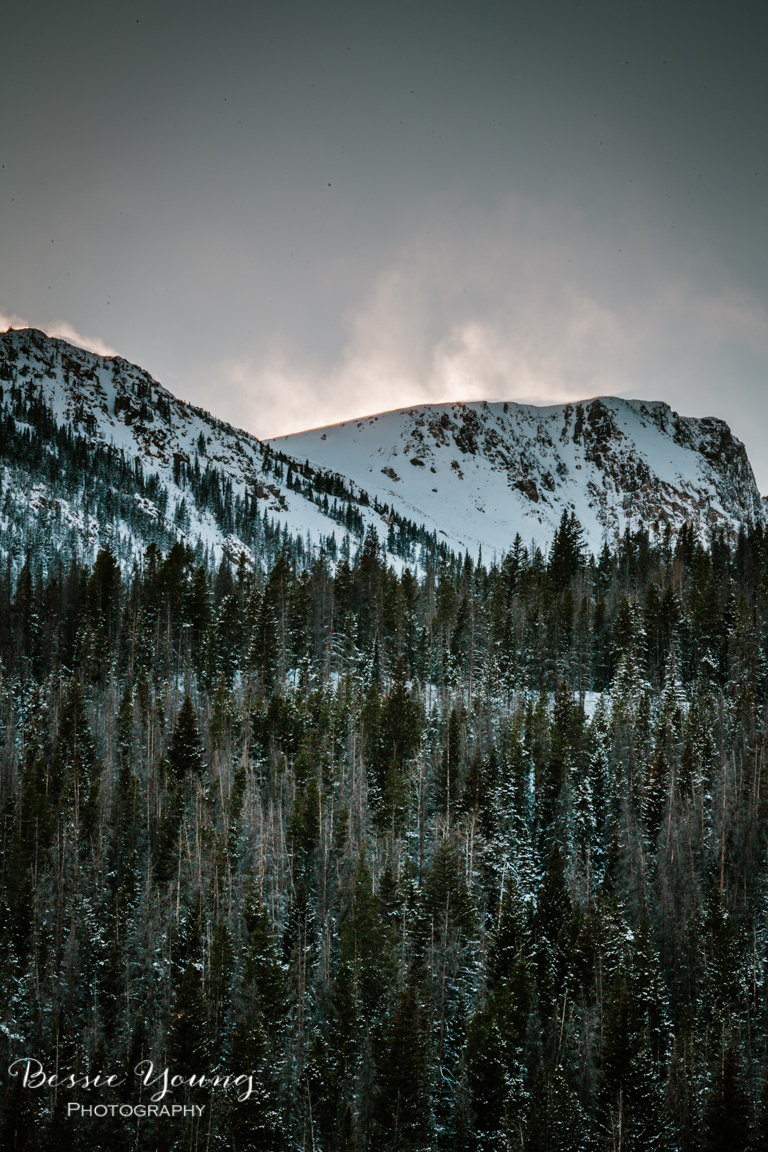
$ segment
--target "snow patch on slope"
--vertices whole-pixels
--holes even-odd
[[[745,451],[722,420],[681,418],[664,403],[601,398],[582,403],[543,407],[510,403],[477,403],[418,406],[270,440],[273,447],[326,468],[342,471],[391,508],[434,527],[459,547],[501,554],[519,533],[524,542],[548,546],[564,510],[573,511],[583,525],[587,541],[593,550],[641,523],[659,531],[667,522],[674,530],[690,519],[704,532],[719,525],[731,529],[763,518],[762,504]]]
[[[244,553],[257,564],[267,531],[334,547],[350,532],[353,551],[371,526],[397,568],[424,562],[423,552],[441,544],[453,550],[500,557],[519,534],[524,544],[548,548],[564,510],[577,515],[592,550],[643,523],[652,531],[692,521],[704,536],[717,526],[730,530],[767,518],[744,448],[721,420],[681,418],[665,404],[608,398],[548,407],[507,403],[426,405],[384,413],[276,439],[267,444],[178,399],[139,368],[118,357],[100,356],[28,328],[0,334],[0,410],[17,439],[26,427],[31,439],[50,436],[45,421],[93,448],[116,453],[115,474],[138,467],[144,479],[135,485],[101,477],[97,494],[88,474],[64,490],[49,473],[45,477],[1,450],[0,550],[18,555],[28,532],[47,533],[54,547],[80,546],[89,553],[109,542],[125,565],[141,555],[150,539],[165,547],[178,538],[212,560]],[[224,493],[217,503],[207,498],[207,486]]]

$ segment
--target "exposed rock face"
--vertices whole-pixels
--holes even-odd
[[[682,418],[663,403],[600,398],[578,403],[545,408],[511,403],[479,403],[421,406],[273,440],[275,446],[323,466],[337,468],[395,507],[406,506],[466,545],[504,551],[516,532],[546,547],[565,507],[575,511],[593,548],[623,532],[628,522],[659,530],[667,523],[674,529],[691,520],[704,535],[717,526],[732,529],[764,519],[763,506],[744,447],[721,420]],[[388,485],[381,478],[405,473],[403,485]]]
[[[176,538],[207,554],[256,557],[266,533],[310,536],[314,543],[351,534],[357,540],[373,524],[384,546],[402,562],[418,563],[421,548],[442,541],[448,548],[501,555],[518,534],[546,549],[565,508],[576,513],[593,550],[640,522],[655,530],[692,521],[703,536],[717,526],[732,530],[767,517],[744,448],[721,420],[681,418],[665,404],[605,398],[548,408],[502,402],[418,406],[261,443],[255,438],[178,399],[141,369],[118,357],[100,357],[28,328],[0,334],[0,553],[20,558],[28,541],[43,535],[51,550],[77,546],[88,553],[107,542],[127,565],[153,541],[165,549]]]

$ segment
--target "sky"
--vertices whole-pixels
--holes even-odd
[[[468,2],[292,0],[208,3],[14,0],[4,8],[0,108],[0,327],[30,325],[142,365],[175,393],[264,438],[410,404],[475,399],[509,399],[543,404],[606,394],[665,400],[683,415],[722,417],[746,445],[761,491],[768,492],[768,85],[763,58],[768,19],[755,2]]]

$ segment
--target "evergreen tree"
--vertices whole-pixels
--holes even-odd
[[[766,893],[761,877],[768,774],[762,705],[768,665],[768,535],[762,525],[700,544],[690,530],[633,531],[563,575],[555,556],[518,546],[488,567],[404,526],[378,500],[369,512],[338,479],[293,462],[293,488],[323,498],[360,535],[309,545],[243,504],[214,471],[213,433],[204,459],[176,464],[178,483],[237,533],[251,522],[254,563],[224,561],[174,542],[159,519],[140,565],[119,537],[95,559],[45,547],[22,533],[0,566],[0,984],[4,1007],[0,1064],[26,1051],[64,1072],[189,1062],[254,1075],[255,1094],[239,1104],[233,1088],[214,1092],[201,1129],[151,1124],[138,1140],[156,1147],[307,1148],[333,1152],[395,1148],[526,1152],[538,1148],[678,1152],[766,1146],[764,956]],[[23,1094],[9,1076],[0,1089],[0,1145],[110,1143],[113,1152],[135,1147],[136,1131],[117,1117],[109,1133],[72,1125],[51,1093]],[[162,483],[148,471],[119,493],[71,429],[45,448],[51,469],[100,484],[127,521],[140,515],[136,492],[163,509]],[[414,567],[396,572],[369,524],[390,520],[389,540]],[[14,410],[26,428],[32,388],[10,368]],[[0,445],[30,451],[29,435],[10,431],[0,396]],[[288,463],[270,452],[270,477],[282,484]],[[149,383],[135,405],[155,402]]]
[[[583,566],[583,530],[573,511],[568,511],[564,509],[557,529],[556,529],[550,554],[548,568],[550,577],[557,591],[564,590]]]
[[[380,1042],[377,1062],[377,1089],[374,1102],[370,1147],[377,1152],[414,1151],[428,1147],[432,1126],[430,1103],[428,1057],[423,1014],[415,989],[408,984],[401,993],[393,1017]]]
[[[168,752],[168,762],[176,778],[181,782],[189,775],[201,776],[205,768],[203,747],[196,716],[189,694],[187,694],[180,708]]]
[[[738,1052],[733,1041],[727,1041],[724,1045],[719,1065],[715,1071],[704,1113],[704,1152],[746,1152],[750,1147],[750,1111],[749,1098],[745,1088]]]
[[[210,1055],[210,1040],[207,1015],[207,1002],[204,996],[199,968],[191,958],[185,967],[175,992],[168,1031],[168,1055],[170,1064],[179,1070],[180,1074],[188,1076],[207,1068]]]
[[[438,810],[448,818],[458,809],[461,791],[462,765],[462,725],[459,711],[455,707],[449,715],[445,745],[437,771],[435,793]]]
[[[589,1135],[586,1118],[575,1094],[568,1084],[560,1066],[550,1069],[543,1065],[537,1071],[531,1095],[526,1134],[523,1147],[531,1152],[561,1152],[564,1148],[576,1152],[586,1148]]]

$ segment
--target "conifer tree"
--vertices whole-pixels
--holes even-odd
[[[184,969],[175,992],[168,1031],[168,1055],[171,1065],[178,1068],[181,1074],[191,1075],[207,1068],[210,1055],[210,1037],[207,1014],[207,1003],[203,993],[200,971],[196,962],[190,958]]]
[[[73,677],[66,689],[60,716],[54,753],[48,775],[48,783],[52,796],[58,800],[84,802],[96,780],[98,772],[94,743],[88,722],[84,696],[79,680]]]
[[[377,1152],[394,1152],[401,1149],[417,1150],[428,1146],[432,1125],[429,1086],[428,1053],[423,1014],[415,989],[407,984],[401,993],[391,1021],[379,1043],[377,1058],[377,1088],[374,1104],[370,1147]]]
[[[454,707],[449,715],[445,745],[438,767],[435,786],[436,803],[439,810],[448,820],[459,808],[462,772],[462,727],[459,711]]]
[[[733,1040],[726,1040],[718,1065],[714,1073],[704,1113],[704,1152],[747,1152],[750,1146],[750,1103],[745,1087],[737,1049]]]
[[[194,708],[189,694],[187,693],[178,714],[176,723],[168,751],[168,762],[177,780],[182,781],[190,775],[202,776],[205,768],[203,747]]]
[[[564,509],[558,527],[555,532],[548,565],[550,577],[557,591],[563,591],[583,565],[583,530],[574,512]]]
[[[541,1064],[536,1074],[532,1090],[523,1147],[531,1152],[561,1152],[564,1148],[579,1152],[586,1148],[589,1135],[586,1118],[574,1092],[567,1082],[561,1066],[553,1068]]]

